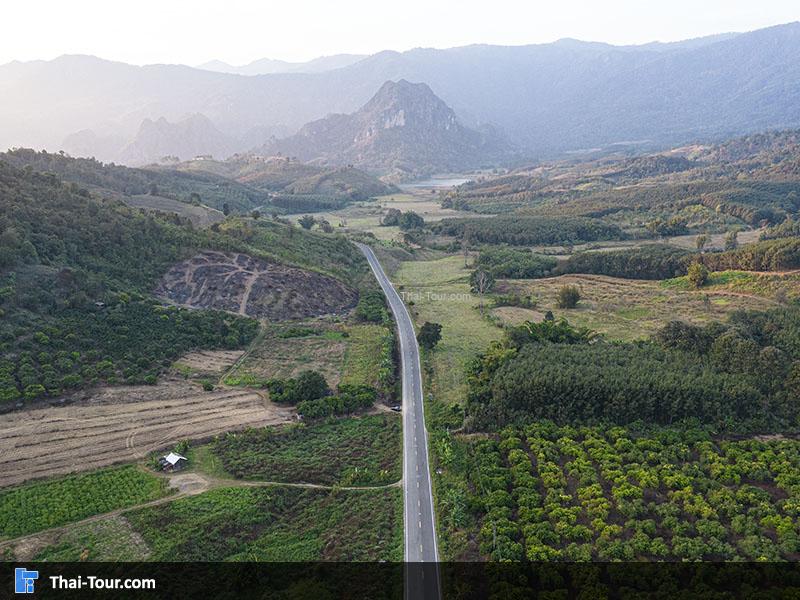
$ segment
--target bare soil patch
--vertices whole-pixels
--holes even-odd
[[[335,279],[323,274],[269,262],[243,254],[207,251],[173,266],[163,277],[156,290],[157,295],[175,304],[195,308],[211,308],[274,321],[289,320],[332,314],[344,314],[354,307],[358,298],[357,292]]]
[[[304,338],[265,338],[262,343],[255,347],[234,374],[236,376],[248,375],[261,379],[278,378],[282,379],[295,377],[303,371],[314,370],[322,373],[330,386],[334,389],[340,380],[348,342],[332,340],[320,335]]]
[[[174,365],[181,370],[187,370],[192,376],[213,375],[220,375],[234,364],[238,360],[243,356],[244,351],[203,351],[193,352],[183,356]]]
[[[183,381],[166,381],[156,386],[99,388],[84,394],[80,400],[68,405],[15,411],[5,415],[0,423],[0,487],[18,484],[27,480],[93,469],[113,464],[138,460],[153,451],[168,447],[183,439],[205,439],[226,431],[271,425],[291,421],[293,417],[292,409],[271,404],[256,392],[243,389],[219,389],[213,392],[204,392],[198,387]]]

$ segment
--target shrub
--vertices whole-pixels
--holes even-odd
[[[709,270],[701,263],[692,263],[688,269],[688,277],[689,281],[694,288],[700,288],[708,282],[709,276]]]
[[[566,285],[559,289],[557,297],[557,304],[559,308],[566,309],[571,309],[576,307],[581,298],[580,291],[576,286]]]

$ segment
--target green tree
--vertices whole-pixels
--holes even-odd
[[[316,221],[313,216],[309,215],[305,215],[299,219],[298,222],[302,228],[306,230],[310,230],[314,225]]]
[[[724,246],[725,250],[735,250],[738,246],[738,230],[731,230],[726,234],[724,242]]]
[[[425,322],[420,329],[417,336],[418,343],[424,348],[431,350],[437,345],[441,338],[442,325],[437,323]]]
[[[424,219],[419,215],[412,211],[407,211],[399,217],[398,222],[399,228],[404,231],[421,228],[425,226]]]

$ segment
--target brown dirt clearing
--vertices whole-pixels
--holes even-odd
[[[72,404],[14,411],[6,414],[0,422],[0,487],[18,484],[27,480],[99,468],[113,464],[140,460],[150,452],[169,447],[184,439],[205,439],[226,431],[277,424],[293,420],[293,410],[269,402],[256,392],[244,389],[219,389],[208,393],[186,382],[169,380],[154,386],[100,388],[82,394],[82,398]]]

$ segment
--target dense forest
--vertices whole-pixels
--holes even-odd
[[[471,368],[467,428],[493,430],[508,424],[526,423],[536,419],[551,419],[560,423],[576,421],[626,424],[639,420],[649,423],[670,424],[692,418],[719,427],[736,428],[747,422],[765,428],[797,422],[800,387],[800,309],[794,307],[763,313],[735,313],[728,323],[699,327],[676,322],[667,326],[652,341],[635,343],[607,343],[583,330],[575,330],[563,322],[528,323],[510,329],[504,341],[495,343]]]
[[[775,239],[789,237],[800,237],[800,220],[791,218],[778,225],[767,228],[761,235],[761,240]]]
[[[576,273],[601,274],[615,277],[637,279],[666,279],[686,274],[687,267],[692,256],[690,252],[666,245],[654,244],[636,248],[608,251],[583,252],[575,253],[557,267],[556,273]]]
[[[471,242],[483,244],[538,245],[548,245],[569,244],[600,240],[620,240],[626,237],[622,230],[615,225],[608,224],[600,220],[581,217],[564,217],[499,216],[488,218],[448,218],[431,225],[431,229],[439,234],[461,238],[465,237]]]
[[[718,271],[729,269],[757,271],[780,271],[800,268],[800,237],[788,237],[748,244],[734,250],[723,252],[703,254],[700,259],[709,270]]]

